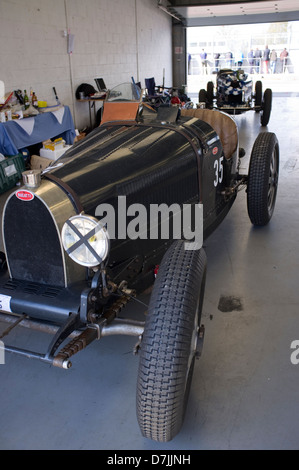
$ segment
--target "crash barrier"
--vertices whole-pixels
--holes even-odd
[[[224,155],[226,159],[230,159],[237,148],[238,142],[238,135],[237,126],[234,120],[228,115],[218,111],[215,111],[203,108],[198,108],[194,109],[181,109],[181,115],[184,116],[195,117],[204,121],[208,123],[216,132],[220,139],[223,149]]]
[[[261,73],[275,74],[294,73],[294,64],[291,59],[288,57],[284,59],[278,58],[274,61],[269,60],[267,64],[265,62],[262,58],[253,58],[250,60],[249,58],[245,58],[242,62],[238,62],[234,60],[226,61],[224,59],[218,60],[207,60],[207,67],[203,68],[198,60],[194,59],[194,63],[189,69],[188,74],[193,75],[216,73],[225,68],[232,68],[237,69],[242,68],[246,73],[253,74],[263,74]]]

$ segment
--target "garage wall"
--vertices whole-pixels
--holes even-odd
[[[169,87],[172,83],[171,17],[157,7],[157,0],[0,0],[0,38],[1,42],[0,55],[1,66],[0,79],[4,81],[6,91],[18,89],[29,91],[31,86],[39,99],[47,100],[49,105],[55,104],[55,97],[51,87],[55,86],[59,99],[71,108],[76,127],[80,129],[89,124],[88,103],[78,103],[74,98],[77,87],[84,82],[90,83],[95,86],[94,77],[103,77],[109,89],[121,82],[130,81],[132,76],[144,86],[144,78],[154,76],[158,84],[162,84],[163,70],[165,68],[165,85]],[[68,50],[69,38],[73,38],[73,51],[69,55]]]

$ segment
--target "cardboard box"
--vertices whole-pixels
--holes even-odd
[[[44,149],[48,149],[53,151],[60,150],[63,148],[64,148],[65,144],[64,140],[61,138],[59,138],[53,141],[50,140],[50,141],[43,142],[43,147]]]
[[[57,150],[53,150],[42,148],[40,150],[40,156],[43,157],[48,158],[46,159],[56,160],[64,154],[71,146],[72,145],[66,145],[61,149]]]
[[[49,166],[53,161],[53,160],[43,157],[35,155],[32,155],[30,159],[30,166],[32,170],[43,170]]]

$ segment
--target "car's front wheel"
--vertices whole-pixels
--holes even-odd
[[[275,133],[264,132],[259,134],[255,141],[252,151],[250,161],[248,177],[247,196],[247,204],[248,212],[251,222],[255,225],[262,226],[267,224],[272,217],[275,205],[278,185],[279,165],[279,145]]]
[[[270,89],[266,89],[264,93],[263,104],[262,102],[261,121],[261,125],[266,127],[270,119],[270,117],[272,106],[272,90]]]
[[[176,241],[171,246],[162,260],[154,286],[146,319],[144,334],[141,347],[137,386],[137,417],[142,434],[146,437],[157,441],[164,442],[173,439],[180,429],[182,425],[189,394],[194,365],[194,359],[200,343],[200,323],[205,284],[206,264],[206,256],[204,250],[185,250],[184,241]]]

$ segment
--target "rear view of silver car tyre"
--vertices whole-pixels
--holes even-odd
[[[183,241],[176,241],[171,246],[162,260],[154,286],[145,325],[144,335],[141,346],[140,359],[137,383],[137,418],[143,436],[161,442],[165,442],[174,438],[182,426],[193,374],[194,362],[199,340],[198,335],[204,294],[206,271],[206,256],[203,249],[186,251]]]
[[[278,141],[274,133],[264,132],[259,134],[255,142],[252,150],[249,168],[247,192],[247,205],[249,217],[251,221],[254,225],[262,226],[267,224],[272,217],[275,205],[278,185],[279,167],[279,148]]]

